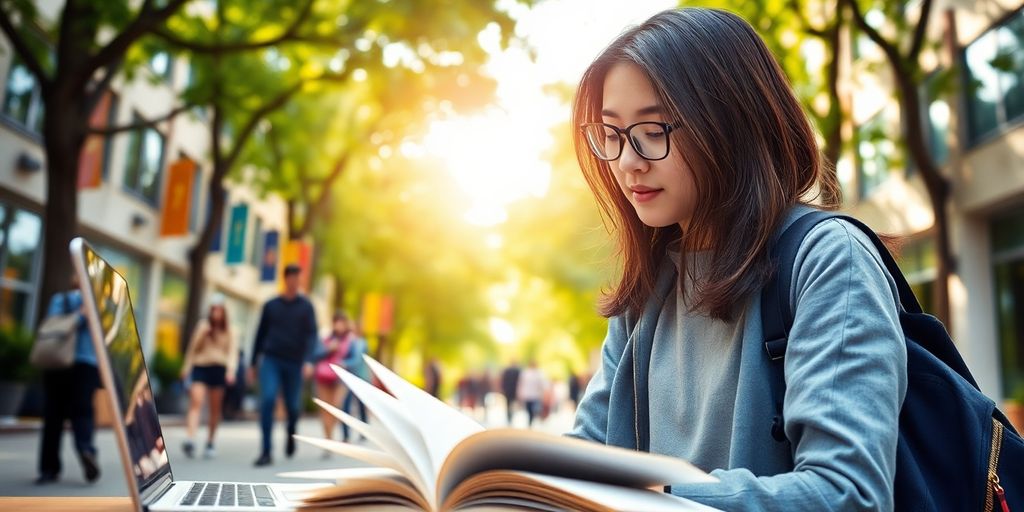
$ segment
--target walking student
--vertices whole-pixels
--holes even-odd
[[[51,369],[42,371],[42,382],[44,393],[44,406],[37,485],[44,485],[58,481],[62,469],[60,447],[66,421],[70,420],[76,450],[86,481],[95,482],[100,475],[94,436],[95,425],[93,400],[95,392],[100,386],[100,382],[95,351],[85,317],[79,313],[73,365],[67,368]],[[78,283],[77,275],[73,275],[69,290],[54,294],[48,305],[47,315],[61,315],[81,311],[83,303]]]
[[[522,401],[528,415],[527,427],[532,429],[535,419],[541,418],[543,399],[547,390],[548,384],[546,378],[538,366],[536,360],[531,360],[528,366],[522,370],[519,376],[516,394],[518,400]]]
[[[353,331],[352,346],[343,362],[345,369],[365,381],[370,382],[370,372],[364,358],[368,351],[368,342],[361,334],[358,325],[353,323]],[[351,415],[354,402],[359,408],[359,420],[367,422],[367,413],[365,404],[356,397],[352,391],[348,389],[341,409]],[[348,425],[342,423],[343,441],[350,442],[350,433]]]
[[[609,322],[599,367],[579,404],[571,436],[686,459],[718,478],[716,483],[670,485],[670,493],[723,510],[893,510],[899,412],[907,389],[907,357],[896,285],[869,238],[853,225],[836,218],[816,225],[802,242],[794,263],[789,300],[794,314],[784,361],[785,389],[780,435],[773,435],[772,370],[761,334],[760,293],[773,272],[768,248],[776,233],[813,208],[815,199],[827,210],[840,195],[833,175],[826,171],[811,125],[774,57],[747,21],[721,9],[686,8],[662,12],[617,37],[584,72],[573,105],[576,154],[585,177],[618,240],[623,270],[599,305]]]
[[[299,416],[302,381],[312,376],[313,371],[312,358],[318,340],[315,312],[311,302],[299,292],[300,266],[289,263],[284,270],[284,292],[264,305],[257,330],[249,374],[251,383],[258,374],[260,395],[261,452],[254,464],[260,466],[272,465],[271,442],[275,404],[279,393],[283,398],[287,414],[285,454],[289,458],[294,455],[296,447],[294,437]]]
[[[204,402],[208,403],[208,433],[203,453],[204,458],[211,458],[215,456],[214,439],[221,418],[226,387],[234,385],[237,362],[238,341],[231,331],[223,296],[217,294],[212,298],[206,318],[201,320],[196,326],[189,344],[181,373],[183,379],[190,376],[189,396],[190,400],[187,416],[187,437],[183,444],[183,451],[187,457],[192,458],[195,453],[194,439],[200,418],[200,413]]]
[[[344,362],[352,350],[353,340],[355,336],[351,328],[348,316],[343,312],[336,312],[333,318],[331,331],[323,341],[324,350],[322,359],[317,362],[315,369],[315,379],[316,393],[318,397],[336,407],[340,406],[345,389],[331,365],[336,365],[344,367]],[[337,424],[338,420],[326,410],[321,409],[320,413],[325,439],[331,439],[333,430]],[[325,450],[323,458],[328,458],[330,452]]]

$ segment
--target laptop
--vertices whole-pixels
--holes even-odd
[[[173,476],[147,370],[126,280],[81,238],[75,238],[70,245],[74,269],[79,278],[87,321],[96,350],[99,372],[113,410],[115,436],[119,447],[129,489],[136,511],[257,511],[271,512],[295,510],[304,494],[324,484],[301,484],[176,481]]]

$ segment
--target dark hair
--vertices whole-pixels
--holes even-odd
[[[293,275],[299,274],[301,271],[301,267],[296,264],[289,264],[284,267],[283,271],[283,275],[286,277]]]
[[[226,331],[228,324],[228,314],[227,309],[224,304],[214,304],[209,307],[207,320],[211,330],[220,331]],[[215,322],[213,316],[213,310],[218,307],[222,312],[221,320],[219,322]]]
[[[334,313],[332,318],[332,322],[336,322],[341,320],[346,322],[349,321],[349,316],[343,311],[339,310]]]
[[[609,164],[594,157],[578,129],[573,133],[577,158],[609,229],[618,235],[623,271],[618,284],[601,298],[600,311],[605,317],[640,310],[652,291],[658,268],[670,243],[681,238],[680,249],[683,255],[698,248],[709,249],[715,254],[705,274],[695,280],[689,267],[680,272],[680,281],[694,278],[692,307],[720,319],[732,319],[742,301],[765,284],[772,270],[766,247],[787,211],[795,204],[810,201],[810,192],[827,189],[840,197],[835,177],[823,170],[814,132],[775,59],[751,26],[736,14],[716,9],[686,8],[661,12],[616,38],[584,72],[573,106],[573,125],[601,121],[604,79],[610,68],[619,63],[635,64],[649,79],[668,118],[679,126],[671,134],[673,147],[693,171],[696,203],[685,235],[677,224],[653,229],[642,222],[616,183]]]

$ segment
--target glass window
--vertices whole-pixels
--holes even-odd
[[[11,287],[0,285],[0,327],[5,328],[21,325],[21,326],[30,325],[32,320],[29,316],[29,307],[33,293],[28,291]]]
[[[165,272],[161,284],[161,290],[158,305],[158,315],[156,333],[157,349],[169,355],[176,355],[181,353],[180,347],[181,333],[184,323],[184,315],[188,292],[188,286],[185,278],[169,272]]]
[[[34,282],[33,270],[37,254],[40,248],[42,222],[38,215],[22,210],[16,210],[6,230],[7,243],[5,245],[6,264],[4,270],[4,278],[24,282]]]
[[[896,167],[896,154],[897,148],[893,138],[889,133],[889,120],[884,109],[866,122],[856,128],[856,132],[858,175],[858,188],[861,200],[866,197],[887,179],[892,168]]]
[[[21,61],[15,56],[12,61],[8,74],[3,105],[3,113],[10,118],[15,120],[25,127],[37,133],[41,132],[43,118],[42,111],[42,102],[35,77]]]
[[[1024,258],[995,264],[996,296],[997,297],[999,341],[1002,365],[1003,393],[1008,396],[1016,395],[1024,386]]]
[[[127,189],[136,192],[152,204],[156,206],[163,167],[164,137],[160,132],[153,128],[145,128],[131,132],[126,161],[124,184]],[[141,122],[140,116],[135,116],[135,122]]]
[[[40,217],[33,213],[0,204],[0,326],[6,327],[14,324],[31,325],[36,292],[37,272],[39,265],[42,223]]]
[[[1024,114],[1024,86],[1021,79],[1024,74],[1024,10],[1020,10],[1003,23],[982,35],[964,50],[964,59],[967,68],[965,73],[968,110],[968,140],[971,146],[1005,126],[1020,119]]]

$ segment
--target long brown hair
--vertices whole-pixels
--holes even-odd
[[[224,304],[215,304],[210,306],[207,319],[209,325],[212,331],[219,331],[223,332],[227,330],[228,326],[228,311]],[[221,319],[218,323],[214,321],[213,312],[214,308],[219,308],[222,312]]]
[[[691,307],[720,319],[731,320],[744,300],[764,286],[772,271],[766,247],[791,206],[812,200],[810,193],[827,189],[839,197],[839,189],[833,175],[824,171],[813,130],[775,59],[751,26],[735,14],[718,9],[685,8],[661,12],[615,39],[586,70],[579,85],[573,108],[573,125],[601,121],[604,78],[610,68],[619,63],[635,64],[648,77],[669,120],[679,126],[671,134],[673,147],[695,174],[696,204],[685,235],[676,224],[656,229],[643,224],[617,184],[608,163],[595,158],[578,129],[573,139],[577,158],[609,229],[618,235],[623,271],[617,286],[603,296],[598,307],[605,317],[640,310],[653,289],[658,269],[671,242],[679,239],[683,263],[686,254],[699,248],[714,251],[707,271],[697,280],[689,267],[678,279],[694,279]]]

